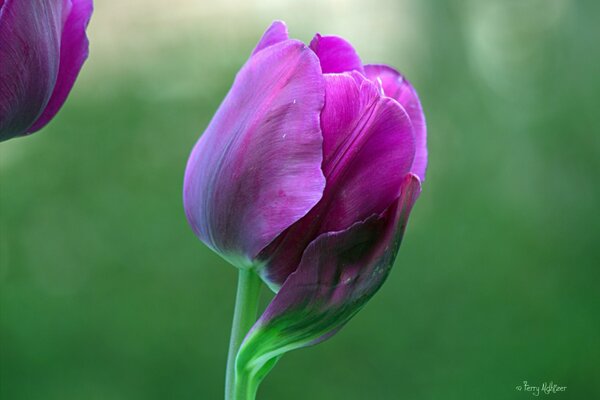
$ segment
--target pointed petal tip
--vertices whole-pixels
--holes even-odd
[[[405,186],[409,186],[420,193],[422,189],[422,179],[415,173],[411,172],[406,175],[405,182],[404,181]]]
[[[404,217],[400,217],[406,223],[409,215],[413,207],[420,195],[422,190],[422,185],[421,180],[417,174],[410,172],[412,173],[407,174],[404,180],[397,200],[398,206],[401,210],[400,212],[405,213]]]
[[[271,23],[270,28],[272,28],[276,26],[279,27],[281,27],[287,31],[287,24],[282,20],[276,19]]]
[[[254,55],[264,49],[278,43],[289,39],[288,31],[287,26],[284,21],[280,20],[274,20],[271,24],[266,30],[259,41],[252,53]]]

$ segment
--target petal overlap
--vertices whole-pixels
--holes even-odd
[[[306,214],[321,198],[325,182],[320,166],[322,161],[322,136],[318,117],[324,101],[324,82],[316,55],[299,41],[287,40],[265,48],[254,54],[238,74],[232,88],[194,149],[189,159],[185,177],[184,203],[188,219],[194,230],[203,241],[238,266],[248,267],[259,252],[284,230]]]
[[[0,13],[0,141],[35,132],[47,124],[57,113],[65,101],[88,54],[88,42],[85,31],[92,12],[92,0],[42,0],[32,1],[6,0],[1,4]]]
[[[315,52],[319,58],[323,73],[338,73],[347,72],[355,70],[364,73],[362,62],[356,51],[349,42],[342,38],[334,35],[328,36],[323,36],[317,33],[310,44],[310,48]]]
[[[380,82],[385,95],[396,100],[404,107],[410,118],[414,127],[415,133],[415,156],[411,171],[417,175],[424,182],[428,156],[427,152],[426,135],[426,125],[424,113],[417,92],[408,80],[404,76],[394,69],[386,65],[366,65],[365,70],[366,76],[371,80]]]
[[[189,223],[202,241],[237,267],[253,269],[241,272],[239,290],[243,293],[245,279],[256,272],[276,294],[264,312],[242,341],[235,323],[232,337],[235,371],[228,369],[228,382],[234,382],[235,395],[254,398],[259,383],[282,355],[291,350],[320,342],[330,337],[355,315],[383,284],[395,260],[411,210],[419,195],[427,164],[426,127],[420,101],[412,85],[394,69],[381,65],[364,65],[352,45],[340,37],[316,35],[308,47],[289,38],[284,22],[276,21],[264,33],[207,129],[194,148],[187,165],[184,186],[184,204]],[[241,315],[237,306],[234,321]]]
[[[323,145],[324,156],[322,168],[327,181],[323,197],[317,206],[305,217],[289,229],[261,253],[263,279],[276,290],[296,268],[304,250],[313,238],[325,232],[346,229],[355,222],[362,220],[373,214],[382,212],[396,197],[403,178],[410,170],[414,156],[414,133],[409,117],[398,103],[380,94],[375,85],[358,73],[325,74],[325,106],[320,117],[324,140]]]
[[[49,100],[58,75],[61,34],[64,8],[68,6],[67,2],[52,0],[41,0],[36,2],[13,0],[9,0],[1,7],[0,16],[0,141],[24,134],[42,112]]]
[[[397,254],[411,209],[420,194],[420,181],[414,174],[408,174],[403,179],[399,197],[384,211],[355,224],[343,231],[325,233],[316,238],[307,248],[296,271],[290,276],[246,337],[238,354],[236,365],[240,376],[250,376],[249,380],[258,384],[260,380],[283,354],[294,349],[315,344],[328,338],[343,326],[373,295],[380,287],[387,277]]]
[[[61,42],[60,51],[59,71],[54,89],[47,105],[42,114],[28,130],[29,134],[44,127],[56,114],[60,110],[72,88],[81,69],[89,54],[89,44],[86,31],[93,9],[92,0],[72,0],[72,7],[64,25]]]

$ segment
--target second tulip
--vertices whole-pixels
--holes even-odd
[[[0,141],[29,134],[41,129],[53,118],[62,106],[73,86],[80,70],[88,55],[88,40],[86,36],[86,28],[92,13],[92,0],[0,0]]]

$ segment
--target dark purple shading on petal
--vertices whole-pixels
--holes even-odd
[[[35,1],[7,0],[0,11],[0,141],[24,134],[41,113],[49,100],[58,75],[61,33],[66,3],[61,0],[43,0]]]
[[[322,161],[322,137],[319,119],[324,100],[324,84],[317,57],[302,42],[288,40],[266,48],[252,56],[240,71],[231,89],[208,127],[196,145],[188,161],[184,185],[184,204],[187,217],[196,234],[208,245],[238,267],[247,267],[258,253],[284,230],[306,214],[321,199],[325,182],[320,166]]]
[[[348,72],[354,70],[364,72],[361,60],[357,53],[351,44],[343,38],[336,36],[323,36],[317,33],[310,43],[310,48],[316,53],[319,58],[323,73],[335,73]]]
[[[325,232],[342,230],[374,214],[380,213],[394,201],[404,177],[410,170],[414,156],[414,145],[413,129],[408,116],[404,110],[396,101],[381,95],[374,84],[357,72],[339,74],[325,74],[326,85],[325,104],[321,117],[321,124],[324,141],[323,170],[327,183],[322,199],[309,214],[291,227],[266,248],[258,257],[267,264],[260,270],[262,278],[274,289],[281,285],[296,268],[307,245],[316,237]]]
[[[28,130],[29,133],[35,132],[45,126],[56,114],[60,110],[72,88],[86,58],[87,60],[89,43],[86,34],[86,29],[92,14],[93,8],[92,0],[72,0],[72,7],[64,26],[62,34],[60,53],[60,63],[58,75],[52,96],[42,114],[33,125]]]
[[[240,372],[252,376],[263,376],[283,353],[298,348],[318,343],[333,335],[376,293],[387,277],[396,257],[411,209],[420,193],[420,183],[418,177],[409,173],[403,180],[399,197],[383,213],[372,216],[342,231],[325,233],[312,242],[305,251],[298,269],[289,277],[245,339],[237,358],[237,367]]]
[[[427,154],[426,131],[426,125],[424,113],[416,90],[404,76],[394,69],[386,65],[366,65],[365,70],[366,76],[373,81],[380,81],[385,95],[398,101],[405,109],[410,117],[415,130],[416,151],[415,157],[411,171],[417,175],[424,182],[428,158]]]
[[[251,54],[253,55],[262,50],[268,47],[288,39],[288,32],[286,24],[282,21],[276,20],[271,25],[265,32],[257,45]]]

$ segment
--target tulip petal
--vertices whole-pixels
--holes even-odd
[[[262,50],[273,45],[283,41],[288,40],[288,32],[286,24],[282,21],[276,20],[271,25],[265,32],[257,45],[251,54],[253,55]]]
[[[29,133],[35,132],[45,126],[56,114],[60,109],[66,100],[84,63],[88,56],[89,50],[88,51],[89,43],[86,34],[86,29],[92,14],[93,8],[92,0],[72,0],[72,7],[63,28],[60,51],[60,63],[58,75],[52,96],[42,114],[32,126],[28,130]]]
[[[6,0],[0,11],[0,141],[24,134],[41,113],[48,102],[55,84],[59,68],[59,63],[61,32],[65,8],[69,4],[61,0],[48,0],[30,1]]]
[[[317,33],[310,44],[310,48],[315,52],[319,58],[323,73],[335,73],[348,72],[354,70],[364,72],[361,59],[351,44],[343,38],[336,36],[323,36]]]
[[[386,65],[365,65],[365,71],[366,75],[370,80],[380,82],[385,95],[394,99],[400,103],[406,110],[410,118],[415,130],[416,151],[415,157],[411,171],[417,175],[424,182],[428,158],[426,140],[426,126],[425,117],[423,111],[417,92],[411,84],[404,76],[394,69]]]
[[[404,177],[399,198],[382,213],[373,216],[342,231],[326,233],[314,240],[305,251],[298,269],[290,276],[246,337],[237,356],[236,366],[239,376],[249,376],[249,381],[259,381],[285,352],[318,343],[330,337],[355,315],[383,284],[395,260],[411,209],[420,192],[420,183],[417,176],[410,174]]]
[[[327,182],[323,198],[307,216],[295,224],[265,249],[259,257],[265,264],[259,271],[263,279],[275,291],[296,268],[305,248],[318,234],[346,229],[357,221],[363,220],[371,215],[380,213],[394,201],[404,177],[408,173],[413,162],[415,148],[412,125],[406,112],[396,101],[381,95],[376,86],[357,72],[339,74],[325,74],[326,87],[325,104],[321,117],[321,124],[324,141],[324,152],[323,169]]]
[[[184,204],[187,217],[192,227],[201,240],[238,267],[249,267],[254,257],[280,233],[306,214],[321,199],[325,182],[320,166],[322,161],[322,136],[318,118],[324,102],[324,84],[317,57],[302,42],[288,40],[266,48],[252,56],[240,71],[231,89],[208,127],[194,148],[187,165],[184,186]]]

